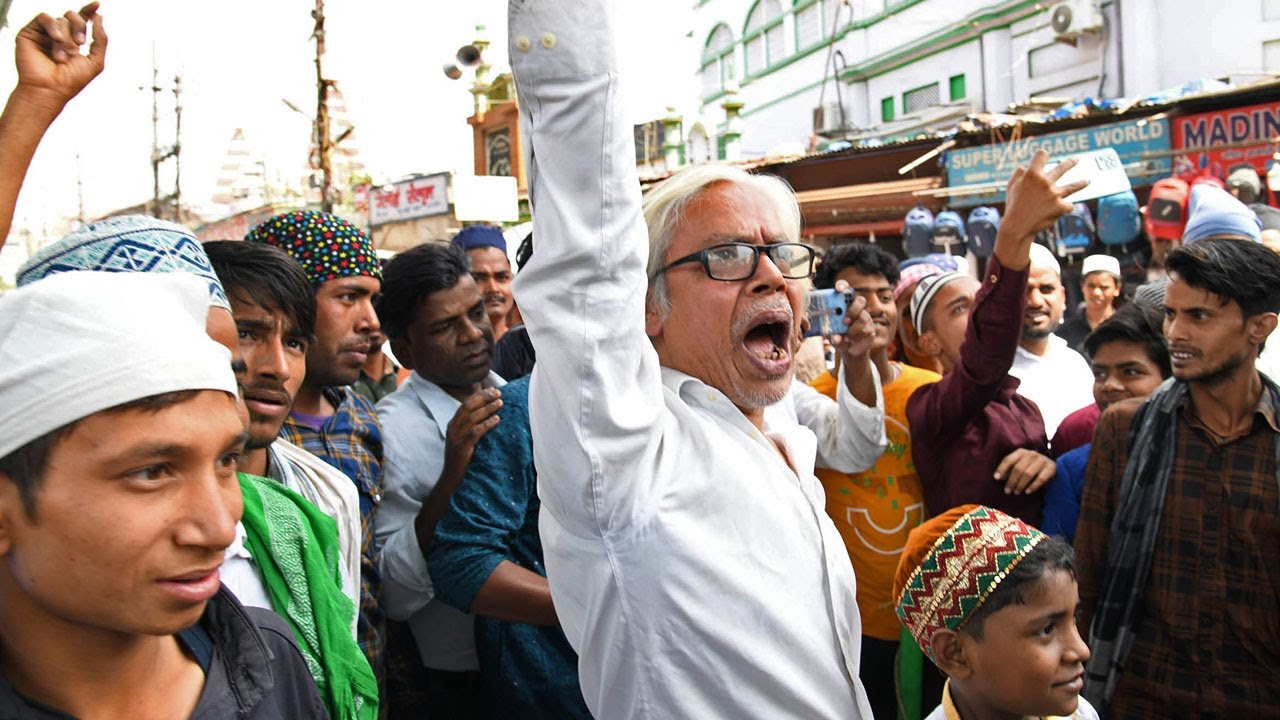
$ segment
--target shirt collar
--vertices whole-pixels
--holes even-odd
[[[446,436],[448,424],[462,404],[439,386],[421,376],[417,371],[413,371],[405,383],[425,407],[428,414],[439,429],[441,436]],[[488,388],[493,387],[500,388],[506,384],[500,376],[491,371],[482,382],[482,387]]]

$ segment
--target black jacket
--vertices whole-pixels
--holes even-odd
[[[191,719],[196,720],[273,720],[284,718],[303,720],[324,719],[328,716],[305,662],[285,621],[273,612],[257,608],[244,608],[225,587],[209,603],[199,623],[212,644],[212,655],[206,671],[205,684]],[[5,677],[0,676],[0,720],[74,720],[73,716],[29,700],[18,694]]]

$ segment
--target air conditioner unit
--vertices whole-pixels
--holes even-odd
[[[838,136],[843,134],[847,128],[847,121],[841,106],[838,102],[830,102],[813,108],[813,130],[814,134],[826,137]]]
[[[1054,5],[1050,11],[1050,23],[1055,35],[1056,40],[1074,43],[1081,34],[1100,31],[1104,22],[1099,0],[1065,0]]]

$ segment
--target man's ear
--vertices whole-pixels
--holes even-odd
[[[17,486],[6,473],[0,472],[0,557],[6,556],[9,552],[11,544],[11,533],[14,515],[25,512],[20,493]]]
[[[942,354],[942,347],[940,342],[933,330],[929,330],[917,336],[917,345],[923,353],[934,358]]]
[[[965,642],[960,633],[947,629],[936,631],[931,639],[931,648],[936,665],[946,676],[963,679],[972,674],[973,670],[965,652]]]
[[[1246,322],[1246,332],[1252,344],[1261,346],[1264,341],[1268,339],[1276,328],[1278,323],[1278,317],[1276,313],[1261,313],[1250,318]]]
[[[663,331],[664,321],[663,313],[659,312],[651,300],[646,302],[645,317],[645,332],[651,339],[655,339],[661,336]]]

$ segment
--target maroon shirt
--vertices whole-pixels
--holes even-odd
[[[992,477],[1000,461],[1014,449],[1025,448],[1048,454],[1048,445],[1042,417],[1036,404],[1016,393],[1019,381],[1008,374],[1021,336],[1028,270],[1017,272],[1003,268],[993,256],[988,265],[986,279],[977,294],[957,365],[938,382],[920,387],[908,400],[907,413],[911,429],[912,452],[921,481],[927,511],[932,516],[962,504],[975,503],[993,507],[1037,526],[1043,505],[1043,489],[1029,495],[1005,495],[1003,484]]]
[[[1101,415],[1101,409],[1095,402],[1070,414],[1061,422],[1050,443],[1053,458],[1057,459],[1069,451],[1092,442],[1095,427]]]

